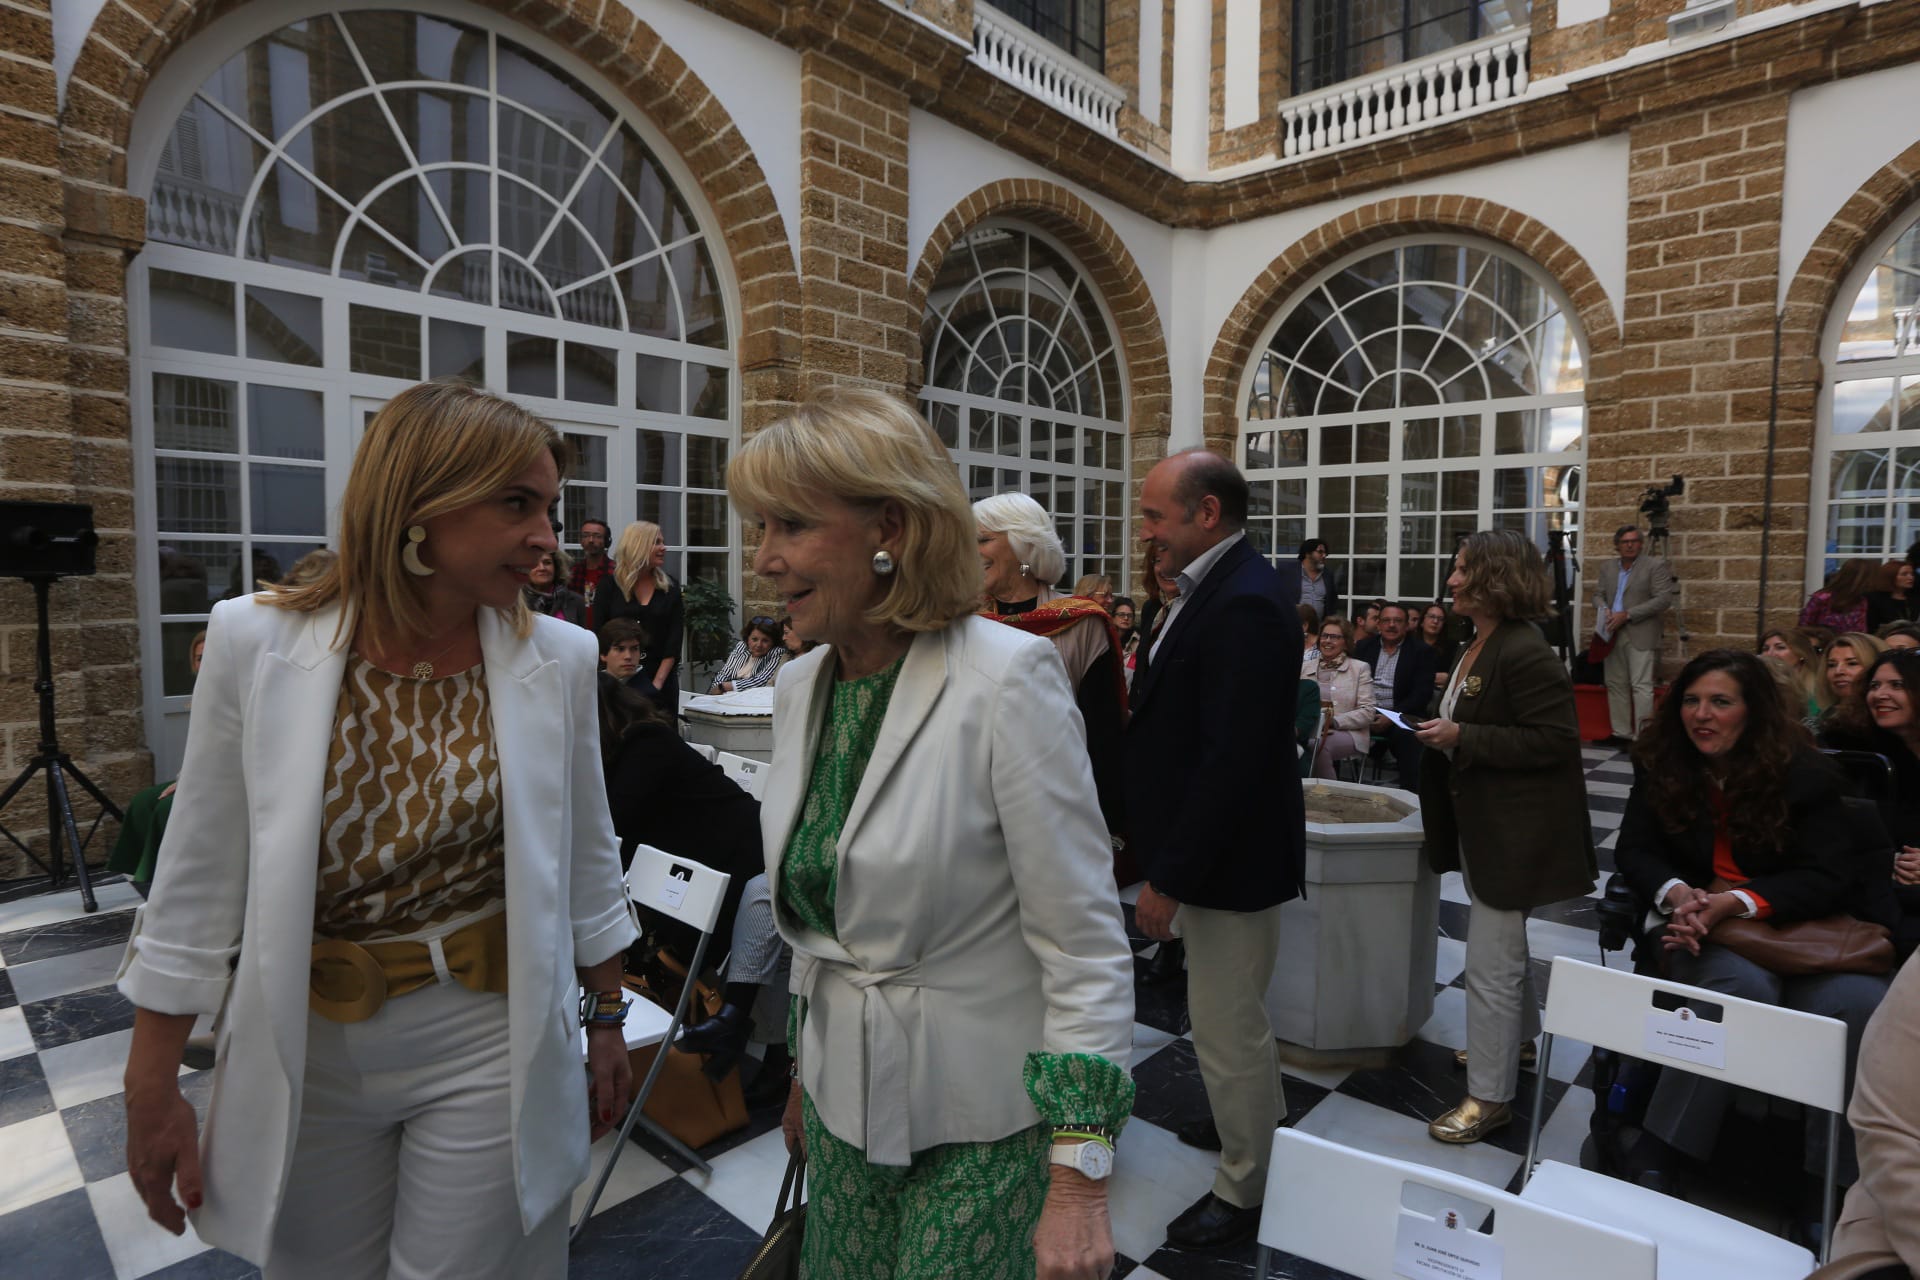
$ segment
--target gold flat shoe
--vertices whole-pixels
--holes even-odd
[[[1519,1055],[1519,1066],[1521,1070],[1531,1071],[1536,1069],[1538,1056],[1536,1045],[1531,1041],[1522,1046]],[[1463,1048],[1454,1051],[1454,1061],[1457,1068],[1467,1068],[1469,1058],[1467,1049]]]
[[[1512,1107],[1507,1103],[1485,1103],[1469,1096],[1461,1104],[1429,1124],[1429,1135],[1437,1140],[1453,1144],[1468,1144],[1480,1141],[1497,1129],[1509,1124],[1513,1118]]]

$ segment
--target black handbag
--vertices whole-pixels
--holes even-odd
[[[806,1164],[804,1155],[796,1152],[790,1158],[781,1186],[774,1216],[759,1248],[741,1273],[740,1280],[799,1280],[806,1205],[801,1197]]]

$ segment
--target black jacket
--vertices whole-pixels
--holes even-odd
[[[1297,573],[1276,570],[1244,540],[1227,550],[1169,623],[1157,653],[1149,660],[1143,638],[1126,735],[1125,765],[1132,844],[1153,887],[1180,902],[1220,910],[1257,911],[1299,896],[1304,867],[1304,809],[1301,788],[1289,778],[1302,649],[1297,616]]]
[[[1433,648],[1417,638],[1410,635],[1403,639],[1393,680],[1394,710],[1405,715],[1424,717],[1436,694],[1435,680],[1438,657]],[[1370,636],[1355,647],[1354,656],[1364,662],[1377,673],[1382,641],[1378,636]]]
[[[1843,847],[1849,824],[1842,804],[1843,782],[1835,766],[1810,747],[1797,751],[1785,779],[1789,826],[1781,850],[1734,848],[1733,859],[1749,879],[1745,885],[1769,903],[1774,921],[1821,918],[1853,907],[1849,851]],[[1679,832],[1668,831],[1660,820],[1638,771],[1619,833],[1614,859],[1640,901],[1652,905],[1661,886],[1673,877],[1703,889],[1713,878],[1714,819],[1704,796],[1691,826]]]
[[[615,618],[630,618],[640,625],[644,633],[643,654],[635,688],[651,698],[671,715],[678,715],[681,666],[680,657],[683,645],[685,609],[681,587],[673,580],[665,590],[656,589],[648,603],[643,605],[622,591],[613,575],[609,574],[599,581],[593,608],[596,628]],[[651,684],[662,662],[669,658],[676,659],[674,669],[658,691]]]

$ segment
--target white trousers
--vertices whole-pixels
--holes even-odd
[[[371,1019],[343,1025],[309,1013],[306,1079],[294,1158],[264,1275],[269,1280],[560,1280],[566,1273],[567,1216],[564,1207],[524,1236],[512,1160],[507,998],[445,983],[389,1000]]]
[[[1487,1102],[1508,1102],[1517,1092],[1520,1048],[1538,1036],[1541,1029],[1539,1006],[1532,979],[1526,912],[1494,908],[1478,898],[1463,870],[1463,877],[1470,901],[1464,982],[1466,1002],[1469,1095]]]
[[[1612,734],[1632,739],[1652,714],[1656,650],[1634,648],[1622,634],[1603,663]]]

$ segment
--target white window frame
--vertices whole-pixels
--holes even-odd
[[[1837,383],[1893,378],[1897,395],[1905,379],[1920,380],[1920,342],[1913,342],[1906,353],[1879,359],[1842,362],[1837,360],[1842,333],[1852,306],[1874,270],[1898,240],[1920,225],[1920,204],[1915,204],[1862,254],[1838,290],[1821,339],[1822,378],[1816,404],[1816,428],[1809,487],[1809,510],[1807,552],[1803,569],[1803,586],[1808,594],[1820,589],[1828,574],[1828,561],[1836,565],[1847,556],[1828,552],[1832,472],[1835,455],[1852,452],[1885,451],[1892,467],[1901,448],[1920,450],[1920,412],[1913,413],[1911,425],[1887,432],[1835,434],[1834,403]],[[1873,500],[1883,504],[1882,541],[1883,551],[1872,558],[1902,559],[1907,545],[1892,535],[1895,505],[1902,500],[1890,494]],[[1842,441],[1854,442],[1858,448],[1838,448]],[[1920,497],[1905,500],[1920,506]]]
[[[1403,560],[1440,559],[1446,549],[1437,546],[1432,552],[1401,552],[1402,483],[1407,475],[1469,470],[1481,475],[1474,514],[1476,528],[1491,528],[1495,516],[1493,474],[1500,470],[1563,467],[1560,492],[1572,491],[1572,499],[1552,508],[1532,494],[1527,514],[1561,509],[1570,557],[1579,555],[1588,423],[1585,419],[1584,374],[1592,368],[1587,336],[1565,292],[1540,266],[1505,245],[1471,236],[1412,235],[1374,243],[1340,258],[1290,295],[1261,332],[1239,381],[1236,408],[1240,416],[1236,456],[1251,482],[1270,480],[1305,481],[1305,537],[1319,537],[1321,480],[1385,475],[1388,492],[1384,511],[1332,513],[1327,518],[1350,520],[1364,516],[1385,517],[1388,549],[1381,555],[1358,556],[1351,546],[1331,546],[1330,562],[1342,569],[1343,590],[1350,601],[1356,595],[1350,567],[1358,559],[1387,560],[1387,598],[1417,602],[1449,598],[1441,574],[1432,594],[1404,590],[1400,572]],[[1431,245],[1446,245],[1489,253],[1522,270],[1556,304],[1579,350],[1584,388],[1578,391],[1294,417],[1256,418],[1246,413],[1262,360],[1279,329],[1323,284],[1356,263],[1396,250]],[[1564,408],[1579,405],[1583,416],[1581,428],[1569,449],[1495,454],[1494,418],[1499,412]],[[1409,420],[1459,417],[1482,414],[1479,454],[1470,456],[1405,459],[1402,424]],[[1322,464],[1322,427],[1363,422],[1389,423],[1389,456],[1386,462]],[[1305,429],[1308,453],[1302,465],[1253,468],[1247,464],[1249,436],[1255,433]],[[1296,545],[1272,546],[1268,557],[1282,569],[1295,561]],[[1573,602],[1578,626],[1579,593],[1576,581]],[[1408,513],[1432,519],[1431,511]]]
[[[381,3],[376,0],[300,0],[296,3],[241,6],[200,33],[162,67],[135,117],[128,150],[128,189],[150,192],[175,122],[208,77],[238,52],[294,22],[359,11],[397,10],[456,21],[521,46],[575,78],[645,143],[693,216],[715,271],[729,342],[723,349],[657,338],[423,292],[416,292],[167,243],[150,242],[128,267],[128,318],[136,547],[134,577],[139,613],[143,716],[158,776],[171,776],[183,751],[188,697],[164,693],[152,385],[155,374],[174,373],[220,380],[313,388],[323,393],[328,546],[338,542],[338,506],[360,430],[355,401],[388,399],[411,381],[350,372],[349,308],[353,303],[482,326],[491,385],[506,378],[508,332],[518,331],[617,350],[617,404],[603,405],[514,393],[511,398],[565,430],[577,424],[608,434],[608,516],[616,535],[637,510],[636,428],[725,440],[729,456],[740,446],[740,293],[726,241],[698,183],[672,146],[603,74],[539,32],[453,0]],[[148,273],[156,268],[235,283],[238,352],[245,352],[244,286],[284,289],[321,300],[324,365],[318,368],[236,356],[211,355],[156,346],[151,328]],[[636,345],[653,354],[726,369],[729,393],[725,418],[704,419],[634,409]],[[683,580],[686,555],[724,555],[728,593],[740,597],[742,559],[738,521],[728,512],[723,546],[687,545],[688,527],[673,545]],[[243,532],[192,539],[231,542],[290,541]],[[220,456],[241,465],[243,507],[247,472],[244,434],[236,454]],[[276,151],[254,171],[255,188],[271,170]],[[681,494],[716,492],[688,488],[683,446]],[[287,132],[291,139],[319,113],[314,111]],[[330,101],[326,111],[354,95],[351,90]],[[335,261],[353,224],[343,225]],[[496,216],[493,244],[502,233]]]

